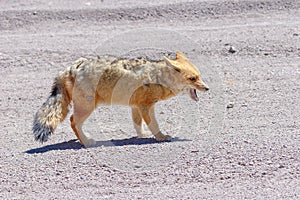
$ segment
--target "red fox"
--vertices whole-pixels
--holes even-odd
[[[154,106],[156,102],[170,98],[180,93],[186,93],[195,101],[199,101],[196,90],[205,91],[209,90],[208,86],[201,80],[199,71],[181,52],[176,52],[176,58],[172,59],[165,57],[160,61],[151,61],[144,58],[132,59],[128,59],[109,56],[103,56],[95,58],[81,58],[56,77],[50,95],[47,100],[37,112],[34,119],[33,130],[35,139],[44,142],[48,140],[49,135],[53,133],[59,122],[63,122],[69,111],[69,104],[73,101],[73,113],[70,118],[72,128],[79,141],[86,147],[95,145],[96,143],[89,134],[82,131],[82,126],[84,122],[99,104],[115,104],[130,105],[132,112],[132,118],[138,137],[144,137],[148,135],[142,128],[142,120],[146,123],[149,129],[157,141],[164,141],[172,139],[169,135],[164,135],[160,130],[154,112]]]

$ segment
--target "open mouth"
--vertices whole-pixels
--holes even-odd
[[[199,99],[196,92],[196,89],[191,88],[190,91],[190,95],[193,100],[198,101],[199,101]]]

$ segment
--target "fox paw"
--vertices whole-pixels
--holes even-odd
[[[90,138],[89,138],[82,143],[84,146],[85,147],[92,147],[96,145],[96,141],[94,139]]]
[[[148,138],[152,136],[152,133],[149,131],[144,131],[136,136],[139,138]]]
[[[156,135],[155,134],[155,139],[158,141],[170,141],[172,137],[168,135],[165,135],[161,133]]]

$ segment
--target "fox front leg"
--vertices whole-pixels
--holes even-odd
[[[154,105],[143,105],[139,107],[139,111],[147,125],[150,130],[154,136],[157,141],[166,141],[171,139],[171,136],[167,135],[164,135],[159,129],[159,127],[156,118],[155,119]]]
[[[132,107],[132,118],[135,130],[136,130],[138,138],[147,138],[152,135],[152,133],[148,131],[143,130],[142,123],[142,117],[140,113],[138,108],[136,107]]]

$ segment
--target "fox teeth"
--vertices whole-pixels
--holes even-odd
[[[193,100],[198,101],[199,101],[199,99],[197,95],[196,89],[192,89],[191,87],[190,92],[191,96]]]

